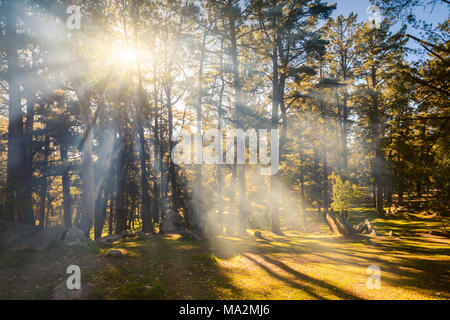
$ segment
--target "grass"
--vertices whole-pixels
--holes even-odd
[[[323,231],[310,234],[286,230],[284,236],[277,236],[262,229],[263,241],[252,236],[255,229],[249,229],[246,237],[228,236],[218,236],[205,241],[188,240],[176,235],[159,235],[110,243],[104,245],[90,244],[88,248],[73,248],[68,251],[57,249],[44,253],[20,251],[14,252],[0,251],[0,298],[19,298],[34,299],[45,298],[52,287],[66,278],[65,269],[71,263],[79,264],[82,270],[82,281],[92,282],[98,290],[90,298],[97,299],[450,299],[450,239],[428,235],[425,231],[441,229],[441,222],[417,212],[409,214],[410,220],[396,218],[378,219],[371,208],[362,206],[350,210],[350,223],[355,224],[368,217],[380,235],[372,239],[373,245],[348,241],[330,234],[324,225],[318,228]],[[381,269],[381,289],[368,289],[367,284],[367,267],[375,265]],[[112,249],[122,250],[123,258],[106,257],[107,252]],[[394,236],[386,236],[392,229]]]

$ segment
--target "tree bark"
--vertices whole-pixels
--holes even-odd
[[[273,47],[272,54],[272,110],[271,119],[272,129],[278,130],[278,126],[279,118],[278,120],[279,100],[279,81],[278,54],[277,43],[275,43]],[[271,195],[270,212],[270,228],[273,233],[277,234],[281,234],[280,224],[279,217],[279,177],[278,173],[271,175],[270,180],[270,191]],[[274,152],[273,150],[270,152]]]
[[[374,146],[375,152],[375,156],[373,170],[373,174],[375,186],[375,192],[376,212],[379,217],[384,217],[383,198],[383,188],[381,170],[382,172],[382,164],[384,159],[383,154],[381,147],[380,119],[379,111],[378,94],[376,91],[376,69],[372,66],[371,78],[372,76],[372,88],[373,92],[372,96],[373,100],[372,111],[373,115],[372,124]]]
[[[47,181],[48,179],[46,173],[48,166],[48,159],[50,152],[49,142],[49,138],[48,135],[45,139],[45,143],[43,157],[42,171],[40,195],[39,216],[39,226],[43,228],[45,225],[45,216],[47,205],[46,201],[47,197],[47,191],[48,185]]]
[[[80,228],[88,239],[94,219],[95,211],[95,200],[94,196],[95,192],[94,183],[94,172],[92,155],[93,151],[93,131],[91,127],[91,114],[89,98],[90,97],[86,96],[80,101],[81,112],[81,116],[85,129],[85,138],[82,150],[81,180],[82,182],[82,210],[81,215]]]
[[[236,26],[235,24],[236,20],[231,12],[228,16],[229,27],[231,40],[230,53],[232,61],[233,75],[233,83],[235,94],[235,105],[234,116],[235,128],[242,128],[242,120],[243,114],[242,110],[243,106],[242,99],[242,90],[239,73],[239,66],[237,46]],[[247,207],[246,182],[246,176],[245,164],[236,165],[238,170],[239,196],[239,233],[242,235],[246,233]]]
[[[8,149],[7,172],[7,185],[6,189],[8,194],[7,198],[6,209],[7,214],[6,218],[10,220],[18,219],[21,223],[34,224],[34,219],[33,214],[26,205],[26,188],[24,166],[25,152],[23,126],[23,116],[21,102],[20,85],[19,81],[20,73],[18,62],[17,18],[18,5],[18,1],[14,0],[9,0],[5,2],[6,8],[6,35],[5,52],[6,52],[9,105],[8,116],[9,121],[8,126]]]
[[[72,224],[72,201],[70,191],[70,175],[67,169],[62,175],[63,200],[64,220],[65,225],[69,228]],[[68,159],[68,150],[66,145],[62,144],[60,146],[60,155],[62,163],[67,163]]]

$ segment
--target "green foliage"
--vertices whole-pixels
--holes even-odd
[[[346,210],[357,200],[360,195],[360,192],[357,185],[351,183],[349,180],[343,181],[340,176],[333,176],[334,182],[332,192],[332,197],[333,203],[332,201],[331,207],[335,210],[339,211]]]

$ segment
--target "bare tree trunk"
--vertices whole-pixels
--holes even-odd
[[[112,188],[110,195],[109,212],[109,221],[108,234],[111,235],[113,234],[114,216],[114,192]]]
[[[224,222],[223,209],[224,205],[223,200],[223,181],[222,168],[219,162],[217,166],[217,189],[218,217],[219,231],[221,235],[223,232]],[[222,115],[223,111],[222,108],[223,98],[225,87],[225,82],[223,74],[223,58],[221,54],[220,59],[220,71],[221,87],[219,95],[218,110],[218,130],[221,135],[222,131]],[[221,46],[221,50],[225,49],[224,48],[224,44],[222,39]],[[221,159],[223,158],[223,154],[220,154]],[[223,144],[223,141],[219,142]]]
[[[152,218],[150,212],[150,207],[149,186],[147,178],[148,175],[146,165],[146,146],[143,127],[141,120],[138,126],[140,146],[140,154],[141,176],[141,186],[142,208],[142,231],[145,233],[150,232],[154,232]]]
[[[72,207],[71,200],[72,202],[70,191],[70,175],[67,169],[62,175],[63,202],[64,218],[64,222],[67,227],[70,227],[72,224]],[[68,159],[68,153],[67,146],[61,143],[60,148],[60,155],[62,163],[67,163]]]
[[[34,102],[28,95],[27,100],[27,113],[25,131],[25,157],[24,161],[25,165],[24,172],[25,173],[24,182],[25,191],[24,198],[23,209],[26,215],[31,217],[34,225],[33,202],[32,188],[33,168],[33,138],[34,116],[35,115],[34,108]]]
[[[141,188],[142,210],[142,231],[145,233],[150,232],[154,232],[152,217],[150,211],[150,205],[149,188],[147,167],[146,163],[147,155],[143,124],[144,120],[144,107],[147,103],[142,83],[142,78],[140,64],[140,57],[137,55],[137,68],[138,86],[136,94],[137,101],[135,101],[137,124],[138,128],[140,165],[141,169]],[[134,16],[134,35],[136,48],[139,48],[138,37],[138,28],[139,8],[140,2],[133,2]],[[129,79],[132,86],[133,86],[133,80]]]
[[[325,150],[323,164],[324,168],[323,169],[323,202],[324,214],[326,215],[328,211],[329,205],[328,197],[329,193],[328,182],[328,170],[327,153],[325,148]]]
[[[242,128],[241,124],[243,115],[242,108],[243,108],[242,95],[242,89],[239,74],[239,67],[237,47],[237,41],[235,19],[231,12],[228,17],[230,32],[231,43],[230,52],[232,60],[233,70],[233,84],[235,92],[235,109],[234,120],[236,128]],[[239,234],[246,234],[247,205],[248,205],[247,201],[246,189],[245,164],[237,165],[238,169],[239,195]]]
[[[373,130],[373,135],[375,154],[375,161],[373,175],[374,176],[375,190],[376,212],[379,217],[384,217],[383,198],[383,192],[382,177],[381,173],[382,169],[383,156],[381,147],[380,124],[379,110],[378,99],[378,93],[374,90],[376,90],[376,70],[372,67],[373,105],[373,120],[372,124]]]
[[[347,145],[348,137],[348,128],[347,124],[348,120],[348,96],[346,92],[344,95],[342,110],[343,114],[342,121],[342,134],[341,138],[342,150],[342,165],[344,173],[345,174],[347,174],[348,166],[348,149]]]
[[[272,55],[272,66],[273,70],[272,75],[272,129],[278,130],[278,124],[279,96],[279,87],[278,54],[277,45],[275,44],[273,48]],[[272,232],[276,234],[281,234],[279,218],[279,201],[278,197],[279,193],[279,174],[272,174],[270,180],[271,181],[270,188],[271,198],[270,209],[270,227]]]
[[[95,210],[95,200],[94,196],[95,192],[94,183],[94,172],[92,155],[93,141],[93,131],[90,127],[91,121],[91,114],[89,98],[85,97],[80,102],[82,121],[85,127],[85,138],[82,150],[81,180],[82,182],[82,193],[81,197],[82,201],[82,208],[80,225],[80,229],[82,230],[86,237],[89,237],[90,231],[94,220]]]
[[[300,187],[301,201],[301,205],[303,222],[303,226],[306,227],[307,222],[306,207],[305,187],[304,184],[304,179],[303,176],[300,182]]]
[[[121,124],[122,128],[119,134],[119,139],[122,145],[117,164],[117,172],[118,176],[117,181],[118,188],[117,186],[116,222],[115,233],[119,234],[126,230],[127,216],[126,201],[127,194],[126,196],[127,172],[127,157],[126,153],[128,152],[128,142],[126,136],[127,135],[126,130],[125,124]]]
[[[104,186],[102,186],[98,194],[95,205],[95,211],[94,232],[94,239],[97,239],[101,237],[105,218],[105,214],[107,199],[105,199],[107,195]]]
[[[17,21],[18,1],[13,0],[9,0],[5,2],[6,8],[6,43],[5,47],[6,51],[9,105],[8,144],[7,179],[7,194],[7,219],[13,220],[17,217],[20,222],[28,224],[34,224],[34,219],[33,214],[26,205],[26,190],[24,166],[25,152],[23,126],[23,116],[21,104],[21,99],[19,78],[21,73],[19,72],[18,57]]]
[[[200,57],[198,74],[197,95],[197,136],[200,140],[200,143],[202,143],[202,112],[203,82],[203,68],[205,56],[205,47],[207,32],[204,30],[203,34],[201,46],[200,51],[201,49]],[[202,191],[202,162],[196,165],[197,169],[196,176],[196,197],[201,198],[200,196]],[[198,160],[202,159],[202,144],[198,146],[200,150],[197,150],[200,154],[196,156]]]
[[[159,130],[158,101],[158,89],[155,83],[154,90],[154,128],[153,134],[154,140],[153,148],[154,154],[154,176],[153,203],[153,219],[155,222],[160,220],[160,204],[161,198],[160,183],[158,182],[158,178],[160,175],[162,164],[159,153],[160,149]]]
[[[169,175],[172,191],[172,204],[174,210],[177,214],[180,208],[179,201],[179,192],[177,182],[177,178],[176,173],[175,166],[171,158],[172,151],[174,147],[174,142],[172,141],[173,133],[173,121],[172,102],[171,89],[166,87],[166,92],[168,108],[169,132],[169,155],[170,159],[169,168]]]
[[[48,159],[50,152],[49,140],[48,136],[45,138],[44,155],[42,167],[42,172],[43,174],[41,178],[40,202],[39,209],[39,225],[40,227],[44,227],[45,223],[45,216],[47,204],[46,202],[47,194],[48,183],[47,182],[48,178],[47,177]]]

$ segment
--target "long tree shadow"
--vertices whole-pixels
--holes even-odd
[[[288,278],[282,276],[273,271],[273,270],[255,259],[251,257],[247,254],[243,254],[243,256],[257,265],[263,269],[269,274],[273,277],[279,280],[286,282],[290,286],[296,289],[302,290],[306,292],[310,295],[318,299],[324,299],[326,298],[316,293],[309,287],[306,285],[311,285],[325,289],[335,294],[338,298],[350,300],[361,299],[362,298],[325,282],[311,277],[307,275],[301,273],[291,268],[285,264],[280,261],[275,260],[265,255],[258,255],[262,258],[267,262],[291,274],[298,279],[307,283],[308,284],[303,286],[292,280]]]
[[[318,238],[296,237],[279,238],[256,240],[251,238],[239,239],[222,239],[222,248],[213,245],[210,250],[220,258],[226,259],[231,258],[240,254],[253,262],[273,277],[286,283],[291,287],[308,292],[313,298],[322,299],[324,298],[310,287],[305,288],[294,279],[280,275],[264,262],[269,263],[293,275],[303,281],[334,293],[338,297],[344,299],[362,299],[361,297],[325,282],[316,279],[297,271],[280,261],[273,258],[272,254],[286,254],[301,259],[305,259],[306,263],[322,263],[337,266],[354,266],[360,268],[364,271],[369,265],[378,265],[385,272],[391,274],[383,279],[394,287],[408,287],[417,291],[426,290],[429,294],[443,297],[448,291],[448,265],[448,260],[436,260],[432,258],[436,255],[448,255],[449,249],[444,247],[436,248],[427,248],[425,244],[419,247],[414,243],[376,241],[375,246],[358,245],[354,246],[352,242],[341,238],[332,237]],[[265,262],[255,261],[254,256],[262,257]]]
[[[395,262],[380,258],[385,253],[389,253],[389,251],[382,250],[380,255],[368,256],[362,254],[356,250],[335,248],[332,252],[349,258],[347,259],[342,259],[335,257],[329,257],[324,254],[316,252],[311,252],[313,255],[327,259],[327,263],[336,265],[349,264],[355,265],[362,268],[365,268],[370,265],[378,265],[384,271],[398,276],[395,278],[386,278],[383,280],[397,286],[425,289],[433,291],[448,291],[450,275],[448,271],[449,261],[430,260],[418,258],[407,258],[403,256],[394,256]],[[410,254],[409,246],[397,250],[396,253]],[[379,248],[385,249],[383,246]]]
[[[358,296],[348,292],[342,289],[328,283],[324,281],[313,278],[305,274],[299,272],[293,269],[284,263],[269,257],[266,255],[260,255],[265,261],[274,265],[302,280],[331,291],[337,296],[343,299],[347,299],[347,300],[351,299],[355,300],[356,299],[363,299]]]
[[[324,300],[326,298],[324,297],[319,295],[306,286],[303,286],[288,278],[282,276],[276,273],[272,270],[266,266],[255,259],[246,254],[241,255],[251,261],[262,269],[264,270],[270,275],[276,279],[282,281],[286,283],[291,287],[295,289],[301,290],[306,292],[311,296],[318,299]]]

